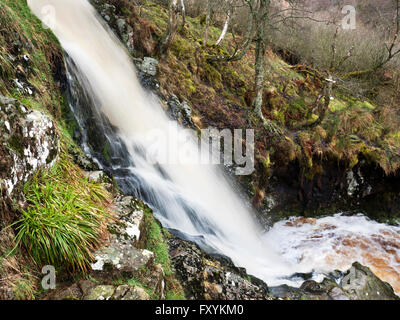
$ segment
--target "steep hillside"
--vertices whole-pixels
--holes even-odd
[[[396,185],[398,169],[400,165],[400,138],[398,127],[400,120],[396,106],[387,98],[386,103],[379,103],[372,98],[361,100],[339,86],[335,88],[325,117],[321,123],[315,121],[318,117],[318,106],[325,78],[324,72],[313,69],[305,65],[289,65],[270,49],[267,54],[263,115],[279,127],[278,133],[266,130],[251,115],[251,105],[253,97],[254,57],[252,49],[238,62],[210,62],[210,57],[232,53],[240,40],[229,34],[221,47],[214,44],[221,30],[211,25],[209,43],[203,47],[204,16],[187,17],[185,26],[180,28],[167,57],[159,61],[157,80],[160,84],[160,93],[167,101],[173,93],[181,100],[189,102],[193,111],[193,121],[198,129],[210,126],[220,128],[254,128],[256,132],[256,151],[258,170],[250,179],[242,178],[245,188],[254,199],[254,205],[265,212],[272,205],[277,218],[286,211],[291,214],[312,215],[360,207],[376,218],[389,219],[398,217],[400,212],[396,200]],[[120,2],[99,0],[94,3],[121,39],[128,39],[131,54],[138,57],[157,56],[157,43],[166,29],[169,9],[150,1],[139,9],[127,1]],[[379,88],[370,90],[391,90],[389,96],[397,95],[394,87]],[[374,201],[379,201],[382,207],[370,206]],[[131,28],[121,27],[121,20]]]
[[[0,2],[0,23],[2,27],[0,34],[0,82],[1,110],[6,112],[1,124],[12,122],[6,129],[2,127],[1,152],[2,165],[0,172],[2,191],[0,214],[1,231],[0,236],[0,272],[1,276],[0,291],[0,298],[32,299],[38,294],[40,269],[45,263],[71,270],[85,270],[91,258],[91,251],[100,244],[100,235],[104,233],[104,223],[112,196],[99,184],[88,181],[79,167],[74,163],[69,151],[80,154],[79,149],[70,137],[65,120],[67,106],[64,101],[65,81],[62,52],[58,42],[50,31],[43,29],[42,24],[31,13],[25,1],[6,1]],[[40,125],[48,121],[50,130],[42,133]],[[42,164],[39,160],[47,151],[50,156]],[[32,125],[26,127],[26,122],[25,117],[32,120]],[[81,201],[79,205],[70,202],[79,197]],[[79,223],[83,219],[87,220],[87,224]],[[53,149],[45,150],[50,144]],[[9,177],[13,184],[7,184]],[[29,154],[32,158],[25,160]]]

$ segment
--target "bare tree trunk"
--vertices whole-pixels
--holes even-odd
[[[218,62],[223,61],[227,62],[232,61],[237,61],[241,60],[248,51],[250,48],[253,41],[254,27],[256,20],[255,22],[255,17],[251,14],[249,17],[246,29],[246,33],[244,39],[243,45],[241,47],[243,48],[237,48],[233,54],[229,56],[213,56],[206,59],[210,62]],[[251,2],[249,2],[249,7],[252,13],[252,7],[253,8],[252,4],[256,0],[251,0]]]
[[[400,31],[400,0],[396,0],[395,5],[396,3],[396,34],[398,38]]]
[[[220,45],[220,44],[224,39],[228,30],[231,18],[232,18],[233,12],[233,8],[232,1],[229,1],[231,2],[227,5],[229,6],[227,16],[223,29],[219,38],[216,43],[217,46]]]
[[[203,46],[205,47],[207,45],[208,39],[208,34],[210,22],[211,16],[211,4],[210,0],[207,0],[206,18],[206,24],[205,28],[204,37]]]
[[[258,6],[255,8],[256,10],[253,14],[256,18],[256,47],[255,52],[256,56],[255,71],[255,97],[253,103],[253,108],[254,112],[259,118],[264,119],[262,112],[263,97],[265,64],[266,42],[266,33],[267,23],[269,11],[270,0],[259,0]]]
[[[186,21],[186,12],[184,0],[180,0],[181,7],[182,19],[182,28],[185,25]]]
[[[177,22],[178,4],[178,0],[170,0],[169,11],[169,21],[167,29],[164,35],[161,40],[160,44],[160,48],[159,52],[162,57],[165,57],[168,50],[175,37],[177,29]]]

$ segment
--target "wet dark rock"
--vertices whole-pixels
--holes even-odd
[[[145,57],[138,62],[137,60],[136,65],[140,71],[150,76],[156,76],[157,72],[157,67],[159,63],[158,60],[155,59],[150,57]]]
[[[140,82],[145,89],[152,90],[150,91],[157,92],[160,88],[160,86],[157,80],[153,77],[141,72],[139,72],[138,77]]]
[[[362,212],[371,218],[383,222],[392,222],[400,219],[400,187],[398,174],[386,175],[383,170],[361,159],[353,169],[349,170],[345,164],[339,163],[322,163],[323,172],[310,178],[303,176],[299,163],[295,162],[285,167],[275,167],[268,181],[260,207],[258,211],[272,223],[282,220],[294,215],[311,217],[324,216],[341,212]],[[240,182],[249,197],[254,198],[253,188],[261,177],[262,171],[258,166],[254,175],[241,177]]]
[[[194,128],[194,124],[192,118],[192,110],[188,103],[185,100],[182,104],[181,112],[182,120],[182,125],[186,127],[189,127]]]
[[[108,120],[105,116],[96,109],[95,102],[91,100],[79,83],[81,79],[77,79],[75,74],[71,72],[68,87],[68,97],[70,104],[74,106],[74,119],[78,128],[79,134],[77,134],[78,142],[85,151],[86,154],[90,154],[93,159],[97,159],[96,163],[101,163],[101,169],[111,175],[114,167],[123,168],[131,167],[132,159],[126,158],[127,149],[124,143],[117,134],[117,130]],[[71,59],[67,58],[68,70],[74,70],[76,67]],[[98,170],[98,168],[88,169],[87,170]]]
[[[251,299],[258,300],[268,299],[267,285],[260,280],[256,279],[245,274],[243,269],[238,269],[226,260],[220,261],[204,253],[196,244],[174,238],[169,239],[170,253],[173,266],[188,299],[198,299],[229,300],[236,299],[247,300]]]
[[[134,63],[136,67],[137,71],[138,78],[141,85],[146,89],[158,96],[161,96],[160,89],[160,85],[156,78],[158,62],[156,59],[146,57],[143,59],[137,58],[133,58]]]
[[[134,40],[133,36],[134,36],[133,28],[129,25],[125,19],[117,14],[117,8],[113,5],[105,3],[99,6],[97,2],[95,1],[99,12],[102,17],[115,32],[121,40],[125,45],[129,52],[129,53],[134,54]]]
[[[91,159],[85,155],[84,156],[83,152],[74,148],[70,148],[68,151],[69,154],[73,156],[73,161],[82,169],[86,171],[95,171],[99,170],[99,166]]]
[[[275,297],[280,299],[301,300],[302,296],[302,292],[297,288],[294,288],[287,285],[280,285],[282,286],[269,287],[269,291],[271,295]]]
[[[12,79],[8,79],[13,86],[16,91],[22,94],[27,95],[33,95],[39,92],[29,81],[29,77],[33,71],[31,57],[27,54],[22,53],[26,46],[19,41],[15,41],[14,44],[14,51],[15,55],[9,54],[8,53],[8,57],[12,64],[15,71],[15,75],[16,77]]]
[[[182,126],[187,127],[194,128],[195,126],[192,119],[191,114],[192,116],[192,111],[188,103],[185,100],[182,104],[179,100],[176,95],[172,94],[170,98],[167,102],[168,108],[168,113],[172,119],[178,121]]]

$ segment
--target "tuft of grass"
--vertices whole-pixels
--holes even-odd
[[[35,297],[35,290],[34,283],[31,278],[31,277],[27,278],[22,278],[16,281],[14,285],[13,292],[14,295],[16,300],[21,300],[34,299]]]
[[[168,290],[167,288],[166,296],[166,300],[186,300],[186,298],[182,289],[176,290]]]
[[[16,222],[16,229],[17,233],[16,240],[17,244],[22,244],[38,265],[50,264],[58,267],[65,266],[73,271],[85,271],[92,258],[91,252],[99,245],[105,222],[109,215],[106,209],[110,196],[102,186],[88,181],[82,174],[79,168],[68,159],[61,159],[51,170],[40,172],[24,186],[24,191],[26,198],[30,205],[26,210],[22,211],[22,218]]]

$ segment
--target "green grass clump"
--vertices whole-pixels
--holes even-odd
[[[81,171],[69,159],[63,159],[54,166],[52,170],[40,172],[29,182],[24,187],[25,196],[30,205],[26,210],[22,211],[22,218],[16,222],[17,242],[23,244],[38,265],[50,264],[58,267],[64,266],[75,271],[85,271],[92,257],[91,253],[100,243],[101,235],[105,221],[108,215],[106,211],[108,194],[101,185],[90,182],[84,178]]]
[[[15,297],[16,300],[22,300],[33,299],[35,298],[35,294],[34,281],[32,280],[30,275],[29,274],[30,277],[26,278],[22,278],[16,281],[16,282],[13,289],[13,293]]]

